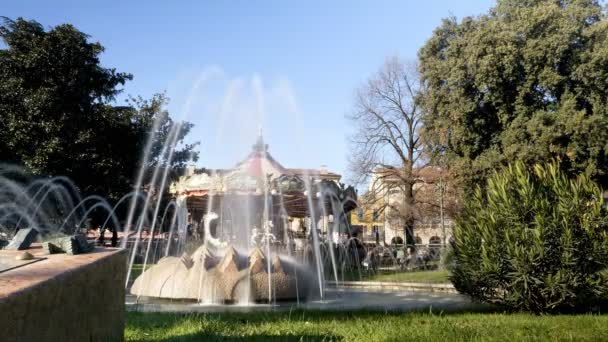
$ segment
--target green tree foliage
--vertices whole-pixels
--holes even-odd
[[[577,307],[586,309],[608,293],[608,280],[600,273],[608,267],[608,211],[603,201],[601,189],[585,173],[572,180],[558,168],[557,163],[537,164],[530,170],[520,161],[490,176],[485,187],[477,187],[474,196],[465,203],[463,211],[454,229],[453,258],[451,279],[457,289],[479,300],[501,304],[514,309],[541,312]]]
[[[560,161],[565,172],[574,175],[582,172],[592,177],[606,187],[608,182],[608,22],[600,4],[594,0],[499,0],[490,13],[474,18],[468,17],[459,22],[454,19],[446,19],[434,32],[432,37],[419,52],[421,78],[425,85],[423,101],[427,114],[425,120],[426,138],[434,154],[445,156],[457,173],[463,175],[465,182],[481,184],[491,171],[513,160],[522,160],[528,164],[555,159]]]
[[[169,167],[172,180],[183,174],[189,161],[196,161],[198,158],[198,152],[193,151],[199,143],[197,142],[189,144],[184,142],[185,138],[189,133],[194,124],[187,122],[182,122],[176,123],[170,118],[169,113],[165,108],[168,101],[167,97],[163,94],[156,94],[150,99],[144,99],[140,97],[131,97],[127,102],[132,106],[128,109],[134,112],[134,116],[140,121],[137,126],[142,131],[138,133],[140,137],[147,136],[153,133],[154,137],[150,152],[151,157],[146,166],[147,173],[143,183],[146,184],[151,178],[153,169],[157,167],[164,168]],[[163,154],[163,149],[165,145],[170,145],[173,138],[178,148],[174,149],[170,160],[167,159],[168,154]],[[137,143],[137,157],[139,157],[145,148],[144,143],[144,139],[140,139]],[[171,134],[172,129],[176,129],[176,137],[172,138]],[[156,131],[152,132],[153,127],[156,127]]]
[[[121,92],[120,87],[133,76],[100,66],[99,56],[104,50],[100,43],[88,42],[88,36],[70,25],[59,25],[46,31],[39,23],[22,19],[12,20],[5,18],[0,27],[0,37],[7,48],[0,50],[0,161],[22,165],[26,170],[39,175],[64,175],[71,178],[85,194],[95,193],[115,199],[131,190],[142,150],[155,120],[160,120],[157,145],[162,144],[174,123],[162,108],[167,100],[164,95],[155,95],[151,100],[134,99],[126,106],[113,105],[116,96]],[[150,167],[161,162],[174,167],[182,167],[193,154],[194,145],[182,144],[170,164],[163,160],[158,146],[154,147]],[[190,129],[192,124],[184,123],[179,136],[180,143]]]

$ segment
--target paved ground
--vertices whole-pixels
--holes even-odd
[[[127,310],[132,311],[157,312],[236,312],[269,311],[300,309],[327,310],[363,310],[386,311],[401,311],[426,310],[431,308],[438,311],[446,311],[472,309],[484,307],[479,304],[473,303],[465,296],[459,294],[430,292],[385,291],[350,289],[329,289],[324,300],[312,301],[299,303],[278,303],[274,305],[264,304],[236,305],[204,305],[193,303],[162,300],[151,300],[141,299],[137,301],[135,297],[127,297]]]

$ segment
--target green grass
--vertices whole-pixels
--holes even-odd
[[[432,271],[413,271],[409,272],[387,273],[381,273],[370,275],[365,279],[371,281],[396,282],[402,282],[425,283],[450,283],[448,278],[449,274],[447,270],[436,270]]]
[[[393,282],[431,283],[451,283],[448,278],[449,274],[447,270],[432,270],[430,271],[400,271],[392,272],[382,271],[378,273],[362,273],[360,274],[356,272],[351,274],[347,274],[343,279],[349,281],[370,281]]]
[[[399,341],[410,340],[433,341],[588,341],[608,340],[608,315],[572,315],[536,316],[529,314],[475,313],[398,313],[346,312],[294,311],[294,312],[194,314],[127,313],[127,324],[125,332],[126,341],[250,341]]]

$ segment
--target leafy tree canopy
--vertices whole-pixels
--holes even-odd
[[[0,161],[21,165],[32,173],[42,175],[64,175],[71,178],[85,194],[97,193],[115,199],[131,190],[142,152],[155,120],[159,120],[156,136],[158,140],[152,149],[151,167],[161,163],[171,167],[183,167],[188,160],[196,155],[193,151],[195,146],[182,143],[170,161],[164,160],[160,154],[163,141],[167,138],[174,123],[167,112],[162,109],[167,100],[163,94],[155,95],[151,100],[132,99],[124,106],[114,106],[114,101],[125,82],[132,79],[132,75],[100,66],[99,56],[105,49],[97,42],[89,42],[88,36],[69,24],[56,26],[47,31],[37,21],[27,21],[21,18],[14,21],[4,17],[4,21],[0,26],[0,36],[6,47],[0,51]],[[177,141],[181,142],[193,125],[183,122]]]
[[[490,171],[513,160],[521,160],[528,164],[555,159],[560,161],[562,169],[570,175],[582,173],[592,177],[604,187],[608,185],[608,25],[606,14],[597,0],[499,0],[496,6],[486,14],[476,18],[468,17],[459,22],[454,19],[446,19],[434,32],[432,37],[419,52],[421,78],[425,88],[422,98],[427,114],[425,119],[426,137],[434,154],[446,158],[465,182],[481,184]]]

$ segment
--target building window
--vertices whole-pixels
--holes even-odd
[[[429,239],[429,245],[439,245],[441,244],[441,240],[438,236],[434,236]]]
[[[364,212],[362,208],[358,208],[357,211],[357,218],[360,222],[361,221],[363,220],[363,216]]]
[[[373,212],[373,221],[375,222],[379,220],[379,213],[377,209],[374,209]]]

